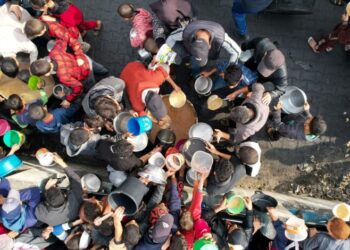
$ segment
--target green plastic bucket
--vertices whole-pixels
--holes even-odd
[[[196,250],[218,250],[218,248],[216,244],[209,240],[207,240],[202,238],[202,239],[197,240],[194,244],[194,245],[193,249]]]
[[[30,77],[28,81],[28,87],[32,90],[37,90],[38,88],[38,84],[41,80],[40,77],[34,75],[30,76]]]
[[[11,148],[13,145],[17,144],[22,145],[25,141],[25,135],[22,133],[15,130],[10,130],[6,132],[3,138],[4,143],[6,146]]]
[[[244,209],[245,207],[243,198],[239,195],[231,194],[227,199],[227,203],[229,207],[228,207],[226,211],[230,214],[237,214],[241,213]]]

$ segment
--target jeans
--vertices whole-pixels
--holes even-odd
[[[86,92],[95,85],[96,82],[94,74],[103,75],[107,74],[109,72],[107,68],[106,68],[101,64],[96,62],[89,57],[87,56],[90,66],[90,72],[88,77],[83,81],[84,87],[84,91]]]

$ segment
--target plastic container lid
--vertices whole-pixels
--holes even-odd
[[[2,136],[8,131],[11,129],[10,125],[8,121],[4,119],[0,119],[0,136]]]

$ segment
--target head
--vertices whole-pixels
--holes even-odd
[[[43,105],[37,104],[31,104],[28,110],[30,118],[34,120],[41,120],[45,118],[47,114],[48,113],[46,109]]]
[[[128,248],[128,249],[132,249],[139,241],[141,237],[141,232],[140,234],[139,226],[136,222],[135,220],[130,220],[125,226],[122,237],[123,239],[123,243],[124,241]]]
[[[44,35],[46,31],[46,27],[44,23],[38,19],[32,19],[28,21],[27,21],[24,27],[24,32],[29,39],[31,39],[42,36]]]
[[[6,99],[6,104],[8,108],[17,112],[23,110],[24,106],[24,103],[22,99],[19,95],[15,94],[11,94],[7,100]]]
[[[120,4],[117,11],[119,15],[120,16],[125,20],[129,20],[133,18],[136,12],[133,5],[128,3]]]
[[[86,202],[85,200],[81,206],[80,214],[79,215],[81,219],[90,223],[94,223],[92,222],[98,217],[102,215],[102,206],[95,200],[87,200]]]
[[[31,75],[29,70],[28,69],[24,69],[24,70],[19,71],[18,75],[17,73],[17,78],[24,82],[25,83],[27,83],[28,82]]]
[[[97,115],[95,116],[85,116],[84,118],[84,122],[86,125],[88,127],[92,129],[101,129],[104,125],[104,120],[101,116]]]
[[[51,63],[44,59],[40,59],[31,63],[30,67],[30,71],[32,75],[35,75],[40,77],[43,76],[49,76],[53,70],[53,66]]]
[[[350,234],[350,227],[341,219],[337,218],[333,218],[327,222],[327,229],[330,235],[334,238],[338,240],[345,240],[349,238]]]
[[[174,218],[170,213],[163,215],[158,219],[153,228],[152,233],[152,239],[154,243],[165,243],[169,236],[171,232],[172,227],[174,222]]]
[[[226,160],[221,158],[214,166],[214,173],[216,180],[220,182],[224,182],[228,180],[230,178],[234,171],[234,168],[232,164],[229,160]]]
[[[95,226],[95,227],[99,233],[100,232],[103,236],[108,237],[112,236],[114,232],[114,222],[112,217],[109,217],[109,218],[103,221],[100,226]]]
[[[224,74],[224,80],[228,83],[230,87],[236,87],[239,83],[242,78],[242,72],[240,68],[237,65],[233,64],[234,65],[230,65],[226,70]]]
[[[148,51],[149,52],[154,55],[158,53],[159,49],[157,44],[155,40],[152,38],[147,38],[144,43],[144,49]]]
[[[268,51],[267,51],[261,61],[258,65],[257,70],[261,75],[265,77],[269,77],[271,75],[277,70],[284,64],[285,64],[285,58],[282,52],[278,49],[273,49]]]
[[[9,77],[14,78],[16,77],[19,71],[18,63],[16,59],[11,57],[3,57],[1,60],[1,70],[5,75]]]
[[[133,149],[134,149],[132,144],[127,141],[126,139],[121,139],[123,140],[119,140],[112,146],[114,155],[121,159],[125,159],[131,157],[133,154]]]
[[[47,5],[47,3],[51,0],[30,0],[31,7],[35,10],[38,10],[43,11]]]
[[[159,204],[157,206],[153,208],[149,216],[149,221],[151,225],[154,225],[156,222],[162,215],[170,213],[168,209],[163,202]]]
[[[12,189],[9,192],[7,197],[1,208],[1,214],[2,218],[8,220],[6,221],[11,221],[13,222],[17,220],[21,217],[22,212],[21,211],[21,204],[20,195],[19,191]]]
[[[234,122],[242,124],[247,124],[254,116],[254,111],[249,108],[248,107],[243,105],[244,106],[239,106],[232,108],[230,113],[230,117]]]
[[[325,133],[327,129],[327,125],[324,119],[320,116],[316,116],[311,120],[310,127],[310,132],[314,135],[319,136]]]
[[[89,130],[85,128],[77,128],[73,130],[72,130],[69,136],[68,141],[69,142],[73,145],[76,146],[80,146],[82,145],[89,140],[91,134]]]
[[[248,242],[247,237],[245,233],[242,229],[238,228],[237,228],[232,231],[228,233],[227,237],[227,241],[230,248],[230,249],[237,250],[241,250],[245,249],[248,245]]]
[[[61,189],[55,186],[54,186],[44,191],[44,199],[47,206],[51,207],[56,208],[60,207],[65,204],[66,200],[66,196],[65,195]]]
[[[181,215],[179,223],[182,229],[186,231],[189,231],[193,229],[194,223],[192,216],[190,211],[186,210],[182,212]]]
[[[241,161],[243,163],[247,165],[252,165],[256,163],[259,159],[259,157],[258,153],[254,148],[246,146],[244,146],[240,148],[238,154]]]
[[[170,250],[186,250],[187,248],[187,243],[183,235],[179,234],[176,234],[171,237]]]
[[[99,96],[95,102],[94,107],[96,113],[100,116],[105,119],[113,120],[121,110],[121,108],[118,102],[112,98],[108,96]]]

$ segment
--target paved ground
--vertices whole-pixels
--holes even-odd
[[[344,187],[348,185],[348,180],[343,178],[350,170],[349,158],[345,159],[346,149],[346,142],[350,140],[350,122],[345,122],[350,113],[350,70],[350,59],[340,47],[328,54],[314,54],[307,45],[307,38],[311,35],[320,35],[329,32],[340,19],[342,8],[331,5],[328,0],[317,0],[313,15],[295,16],[261,14],[248,17],[249,28],[251,36],[267,36],[278,42],[287,59],[289,75],[289,84],[300,87],[307,93],[312,114],[320,113],[324,116],[329,128],[325,136],[315,143],[306,143],[289,140],[282,140],[270,143],[266,138],[261,140],[263,151],[263,168],[257,180],[252,178],[247,178],[241,186],[254,188],[273,189],[285,192],[290,191],[290,182],[295,182],[294,189],[302,193],[297,187],[297,184],[304,185],[310,184],[317,191],[304,191],[310,195],[325,197],[325,196],[316,194],[327,188],[330,184],[321,180],[325,172],[338,179],[333,180],[331,189],[337,190],[341,195],[328,197],[348,200],[349,196],[344,193]],[[101,19],[104,23],[104,30],[97,38],[89,34],[88,39],[94,47],[91,54],[95,60],[104,64],[111,70],[112,74],[118,75],[125,64],[130,61],[135,59],[135,52],[129,44],[129,32],[130,26],[119,18],[116,13],[117,6],[124,1],[101,0],[76,0],[75,3],[80,6],[85,14],[86,19]],[[234,28],[231,16],[231,0],[192,0],[193,4],[197,10],[199,19],[204,19],[216,21],[222,24],[232,37]],[[297,171],[297,166],[306,163],[318,170],[308,174]],[[136,6],[147,7],[151,1],[147,0],[130,1]]]

